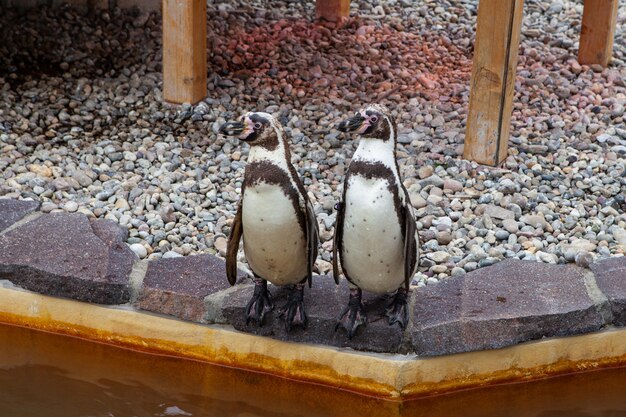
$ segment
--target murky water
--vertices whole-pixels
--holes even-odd
[[[0,417],[150,417],[155,416],[250,417],[255,416],[384,417],[388,416],[447,417],[626,417],[626,368],[614,369],[555,378],[532,383],[507,385],[438,396],[403,403],[384,401],[314,385],[305,384],[255,373],[219,367],[182,359],[156,356],[46,333],[8,326],[0,326]]]

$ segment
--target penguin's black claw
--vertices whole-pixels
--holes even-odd
[[[308,321],[308,320],[304,306],[303,296],[304,292],[304,284],[297,284],[292,290],[289,296],[289,299],[287,303],[281,310],[280,317],[285,320],[286,330],[289,332],[293,326],[301,325],[305,329]]]
[[[406,289],[400,288],[397,292],[391,303],[386,310],[386,314],[389,319],[389,324],[390,326],[396,323],[400,325],[401,329],[404,330],[408,323],[408,316],[407,293]]]
[[[351,340],[360,326],[365,326],[367,322],[367,317],[365,313],[364,307],[361,301],[361,289],[351,290],[348,306],[343,311],[335,327],[335,332],[342,326],[348,333],[348,338]]]
[[[255,280],[254,294],[246,306],[246,326],[252,320],[256,321],[261,326],[263,326],[265,315],[274,308],[271,299],[271,295],[267,287],[267,281],[263,280]]]

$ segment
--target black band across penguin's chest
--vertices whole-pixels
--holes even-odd
[[[360,176],[369,180],[376,179],[387,181],[389,191],[393,197],[393,205],[404,237],[404,222],[402,216],[402,204],[399,193],[399,187],[396,181],[396,178],[392,169],[380,162],[361,161],[357,160],[350,163],[349,169],[345,180],[345,184],[343,192],[343,199],[345,202],[346,196],[346,189],[352,176]]]
[[[294,185],[287,171],[268,161],[258,161],[249,163],[246,167],[244,177],[243,189],[264,183],[270,185],[274,185],[279,186],[286,198],[290,200],[294,209],[300,228],[306,237],[306,221],[305,214],[299,203],[300,197],[297,189]]]

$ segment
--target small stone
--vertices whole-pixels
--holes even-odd
[[[122,198],[118,198],[115,203],[114,207],[118,209],[120,209],[124,211],[128,211],[130,208],[129,204],[128,204],[127,200],[126,200]]]
[[[585,239],[578,239],[571,243],[562,245],[562,251],[565,258],[568,262],[573,262],[578,254],[584,252],[594,252],[597,245]]]
[[[455,276],[462,275],[466,274],[466,273],[465,269],[458,267],[454,267],[451,272],[451,276]]]
[[[510,234],[508,231],[504,230],[497,230],[495,233],[495,237],[499,240],[507,240]]]
[[[411,203],[415,208],[419,209],[427,206],[427,201],[418,193],[411,193],[410,196]]]
[[[168,251],[164,253],[162,257],[163,259],[176,258],[182,257],[184,256],[174,251]]]
[[[438,251],[436,252],[430,253],[426,255],[427,257],[435,262],[440,263],[446,262],[450,259],[450,254],[446,252],[442,251]]]
[[[453,237],[451,233],[447,231],[443,231],[441,232],[437,232],[436,236],[437,242],[441,245],[448,245],[453,239]]]
[[[433,174],[433,175],[419,181],[419,183],[422,187],[423,188],[430,185],[441,188],[444,184],[444,181],[438,176]]]
[[[452,179],[445,179],[443,185],[444,190],[449,190],[453,192],[459,192],[463,190],[463,186],[459,181]]]
[[[227,239],[223,237],[217,237],[219,238],[215,239],[214,245],[215,247],[218,251],[221,256],[225,256],[227,251]]]
[[[468,272],[470,272],[476,270],[478,267],[478,263],[476,262],[470,261],[472,262],[467,262],[464,266],[464,270]]]
[[[443,117],[441,116],[436,116],[431,122],[431,127],[440,127],[444,125],[445,121]]]
[[[484,215],[485,214],[489,215],[492,218],[503,220],[508,219],[515,220],[515,215],[513,211],[505,209],[501,207],[490,204],[485,207]]]
[[[43,202],[41,206],[41,211],[44,213],[49,213],[53,210],[58,209],[58,205],[51,202]]]
[[[506,231],[510,233],[517,233],[519,229],[517,222],[513,219],[507,218],[502,221],[502,224]]]
[[[593,262],[593,255],[589,252],[582,251],[575,255],[575,262],[577,266],[584,268],[590,268],[590,266]]]
[[[425,74],[421,74],[417,76],[417,78],[418,82],[424,87],[431,90],[436,88],[436,84],[426,75]]]
[[[77,205],[79,204],[74,201],[68,201],[63,207],[65,211],[72,213],[77,211],[79,206]]]
[[[544,217],[540,215],[534,215],[529,214],[521,216],[520,221],[521,221],[526,224],[535,228],[547,229],[548,228],[548,224]]]
[[[433,174],[434,170],[432,166],[430,165],[426,165],[421,167],[418,169],[418,175],[420,179],[424,179],[429,177]]]
[[[615,241],[621,245],[625,245],[626,247],[626,230],[620,228],[616,228],[612,234]]]
[[[40,165],[32,164],[28,166],[29,171],[34,173],[39,176],[48,178],[52,176],[52,170],[48,167],[44,165]]]
[[[145,258],[147,255],[147,250],[142,244],[136,243],[134,243],[129,246],[132,251],[141,259]]]
[[[441,273],[445,273],[448,269],[446,265],[445,265],[437,264],[439,265],[435,265],[430,268],[432,272],[439,274]]]
[[[546,263],[555,264],[558,262],[558,257],[554,254],[549,253],[541,251],[539,251],[535,254],[539,260]]]

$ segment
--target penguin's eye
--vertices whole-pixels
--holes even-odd
[[[254,125],[254,129],[256,130],[260,130],[262,126],[263,125],[259,122],[256,122]]]
[[[374,116],[376,115],[370,117],[370,121],[373,123],[376,123],[378,120],[378,116]]]

